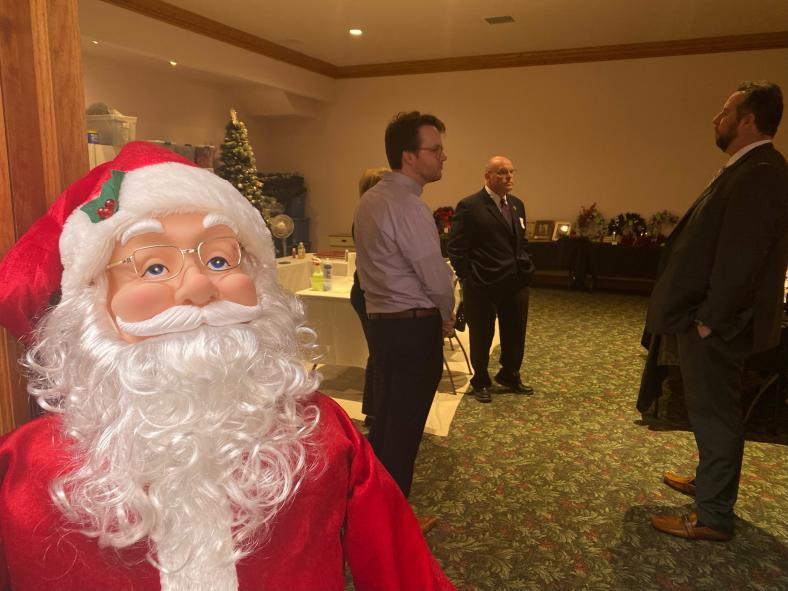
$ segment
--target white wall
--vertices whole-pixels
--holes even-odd
[[[102,102],[126,115],[137,116],[137,139],[160,139],[182,144],[213,144],[218,148],[224,137],[224,128],[229,120],[229,109],[237,103],[232,94],[219,86],[185,77],[177,68],[162,69],[99,57],[83,53],[86,106],[96,102]]]
[[[460,198],[481,188],[483,164],[493,154],[509,155],[519,172],[513,192],[525,200],[529,219],[574,219],[581,205],[596,203],[606,217],[630,210],[646,216],[665,207],[682,214],[726,157],[714,146],[711,120],[740,79],[769,79],[778,82],[788,94],[788,49],[706,55],[335,81],[336,101],[319,105],[316,118],[257,119],[238,112],[247,125],[261,171],[298,171],[304,174],[310,190],[307,209],[311,222],[313,248],[326,249],[328,234],[349,231],[356,200],[358,176],[368,167],[386,165],[382,134],[388,121],[396,111],[416,109],[437,114],[449,127],[445,142],[448,157],[442,181],[427,186],[424,196],[431,208],[455,204]],[[87,104],[102,101],[128,115],[138,116],[137,139],[165,139],[178,143],[221,145],[230,108],[242,102],[223,86],[184,76],[184,72],[116,61],[87,54],[83,55]],[[788,154],[788,122],[784,122],[775,144]]]
[[[445,143],[448,156],[442,181],[427,186],[424,196],[429,206],[455,205],[460,198],[481,188],[483,165],[492,154],[503,154],[511,157],[518,171],[514,193],[524,199],[529,219],[574,219],[581,205],[596,203],[606,217],[630,210],[646,215],[666,208],[682,214],[727,157],[715,147],[711,121],[738,82],[745,79],[768,79],[778,83],[788,95],[788,49],[703,55],[337,81],[336,101],[326,105],[315,119],[247,120],[260,169],[304,172],[310,190],[307,215],[312,219],[312,245],[326,249],[328,234],[349,231],[356,202],[358,177],[365,168],[386,165],[383,136],[386,124],[396,111],[416,109],[437,114],[448,127]],[[788,122],[784,122],[776,145],[788,154]]]

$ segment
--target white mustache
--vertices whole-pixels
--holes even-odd
[[[248,306],[225,300],[220,300],[203,306],[181,305],[172,307],[147,320],[136,322],[127,322],[116,316],[117,327],[123,332],[130,335],[141,337],[147,337],[187,331],[197,328],[202,325],[217,326],[225,326],[246,323],[259,317],[262,313],[262,305]]]

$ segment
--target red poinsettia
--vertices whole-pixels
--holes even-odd
[[[454,209],[451,207],[440,207],[433,212],[433,216],[435,220],[438,231],[441,234],[447,234],[451,228],[451,221],[454,215]]]

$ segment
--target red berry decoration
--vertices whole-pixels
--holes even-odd
[[[96,213],[102,220],[111,217],[115,211],[116,201],[112,199],[107,199],[104,204],[104,207],[98,208]]]

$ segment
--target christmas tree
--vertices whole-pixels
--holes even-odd
[[[236,111],[231,109],[230,114],[231,118],[226,127],[224,142],[220,147],[220,157],[221,163],[217,170],[217,174],[234,185],[261,214],[268,226],[270,218],[284,210],[283,206],[274,197],[264,196],[263,191],[263,184],[258,177],[253,150],[248,140],[248,134],[245,124],[238,120]]]

